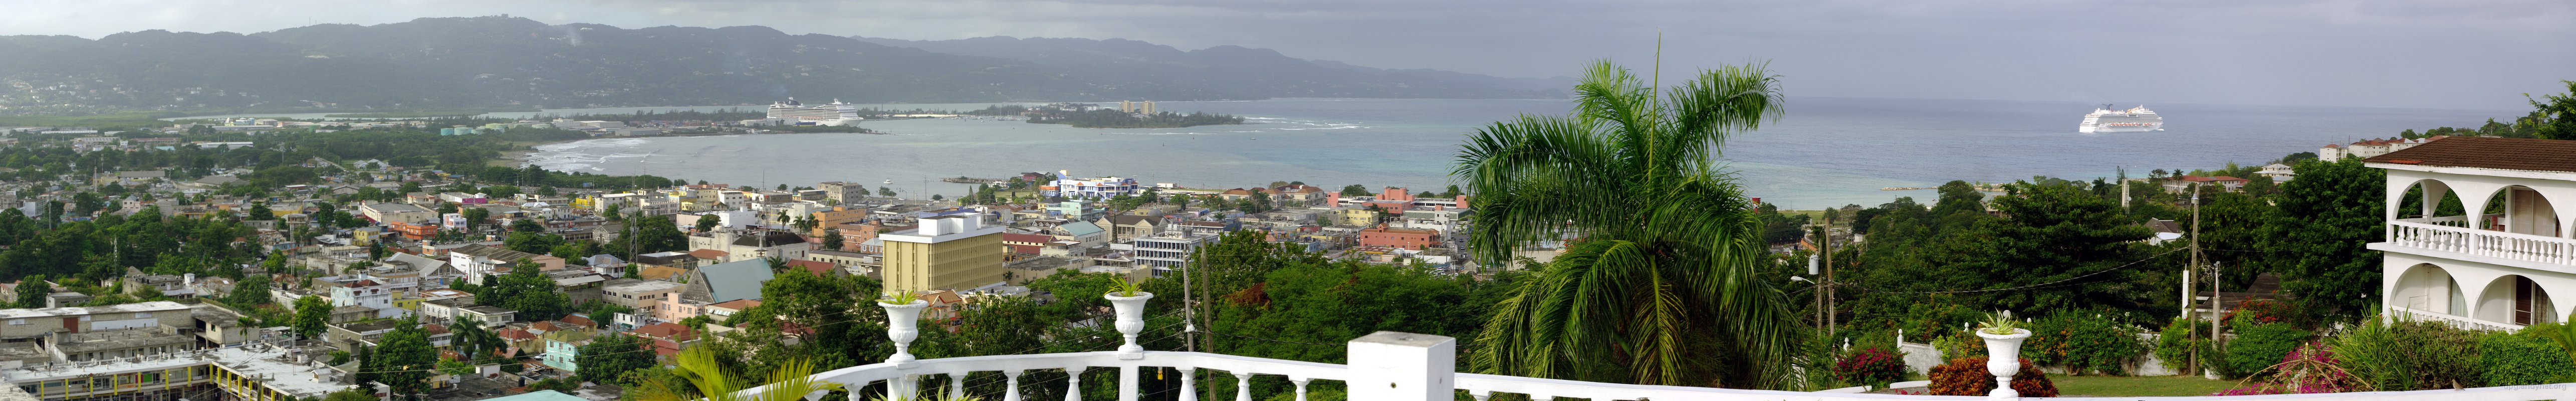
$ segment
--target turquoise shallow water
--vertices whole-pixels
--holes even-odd
[[[1416,191],[1443,187],[1458,143],[1476,128],[1523,113],[1560,114],[1568,107],[1564,100],[1280,99],[1259,101],[1160,103],[1161,111],[1225,113],[1249,117],[1251,124],[1164,129],[1086,129],[1011,121],[943,119],[874,121],[863,126],[892,134],[787,134],[598,139],[541,146],[529,160],[550,169],[615,174],[645,173],[740,185],[807,185],[822,181],[856,181],[874,186],[889,179],[908,197],[964,194],[966,185],[938,183],[934,177],[1001,176],[1014,172],[1067,170],[1079,176],[1116,175],[1199,188],[1230,188],[1294,180],[1336,188],[1348,184],[1408,186]],[[1791,98],[1781,120],[1733,137],[1722,149],[1727,168],[1740,176],[1750,195],[1794,208],[1883,203],[1898,196],[1929,197],[1929,191],[1880,191],[1882,187],[1931,186],[1953,179],[2000,182],[2040,175],[2085,179],[2109,176],[2124,165],[2137,177],[2152,169],[2210,168],[2230,161],[2252,165],[2338,141],[2391,136],[2402,129],[2473,125],[2487,118],[2516,116],[2520,111],[2446,110],[2220,105],[2147,105],[2167,117],[2167,132],[2078,134],[2075,124],[2097,105],[2051,102],[1827,98]],[[976,105],[895,105],[904,108],[981,108]]]

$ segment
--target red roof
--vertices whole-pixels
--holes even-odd
[[[2507,170],[2562,172],[2576,172],[2576,157],[2568,157],[2576,152],[2576,141],[2518,138],[2474,137],[2463,136],[2440,139],[2364,160],[2368,163],[2408,164],[2432,167],[2459,167]]]
[[[694,330],[688,326],[667,322],[648,325],[634,329],[630,333],[644,337],[676,341],[686,341],[694,339]]]
[[[567,315],[560,319],[563,323],[575,324],[586,327],[597,327],[598,325],[595,321],[587,317],[580,315]]]
[[[713,304],[706,306],[709,308],[719,308],[739,311],[755,307],[761,304],[760,300],[744,299],[736,300]]]
[[[517,328],[506,328],[496,332],[496,335],[502,338],[512,340],[532,340],[538,338],[538,336],[525,330]]]
[[[801,268],[817,276],[828,276],[839,267],[833,263],[810,260],[800,260],[787,261],[788,266],[797,268]]]
[[[694,257],[704,260],[713,260],[720,259],[730,254],[724,251],[711,249],[699,249],[690,251],[688,254]]]

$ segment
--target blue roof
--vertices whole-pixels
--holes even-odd
[[[1078,222],[1066,223],[1059,226],[1068,233],[1075,236],[1086,235],[1103,232],[1104,230],[1091,222],[1083,221],[1076,221]]]
[[[698,268],[701,277],[709,290],[710,302],[723,302],[741,299],[761,299],[761,286],[774,277],[765,259],[748,259],[740,261],[704,266]]]

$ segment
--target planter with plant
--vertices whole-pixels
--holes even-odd
[[[1118,350],[1122,359],[1142,359],[1144,348],[1136,342],[1144,324],[1142,310],[1148,300],[1154,297],[1152,293],[1141,291],[1141,282],[1114,278],[1112,290],[1103,295],[1111,303],[1116,317],[1114,328],[1123,335],[1125,342]]]
[[[877,300],[877,304],[886,311],[888,319],[888,336],[897,350],[885,361],[893,363],[908,363],[916,360],[916,357],[908,352],[910,343],[918,338],[919,332],[917,325],[920,313],[928,305],[927,301],[918,299],[917,295],[909,291],[890,291],[883,297]]]
[[[1975,334],[1984,339],[1989,355],[1987,363],[1988,372],[1992,374],[1997,386],[1988,396],[1995,398],[2015,398],[2020,396],[2009,383],[2013,376],[2021,372],[2019,353],[2020,346],[2032,333],[2028,330],[2017,328],[2018,324],[2012,318],[2009,312],[1999,311],[1987,317]]]

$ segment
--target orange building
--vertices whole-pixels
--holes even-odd
[[[1421,250],[1434,244],[1433,238],[1438,232],[1431,230],[1400,228],[1390,228],[1382,225],[1376,228],[1361,230],[1358,235],[1357,246],[1383,246],[1395,248]]]

